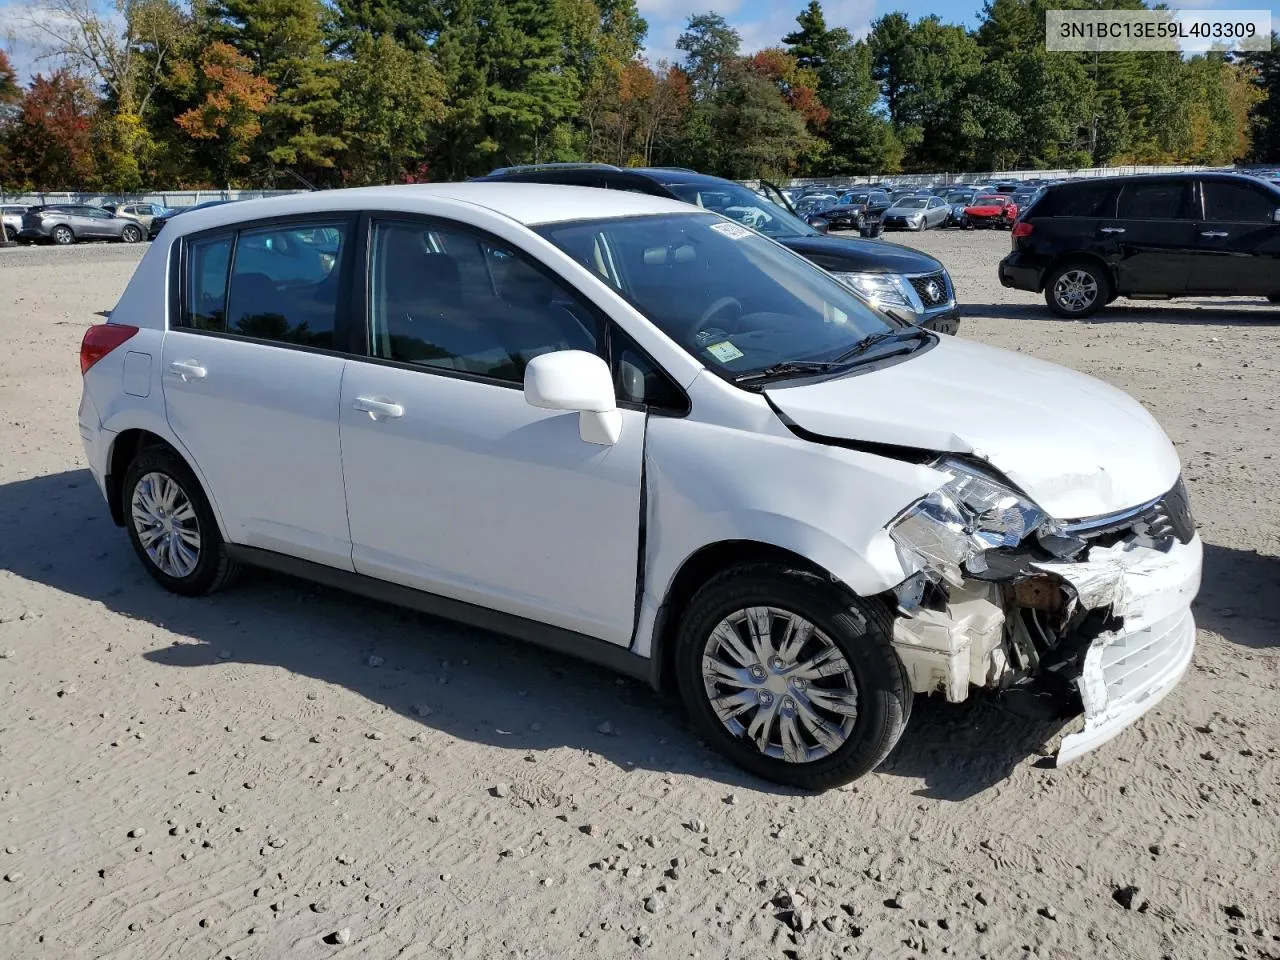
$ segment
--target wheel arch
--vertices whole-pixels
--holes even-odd
[[[224,540],[228,540],[226,527],[216,501],[203,474],[182,448],[166,437],[145,428],[132,427],[119,432],[112,442],[107,458],[107,470],[104,480],[105,492],[111,517],[118,527],[125,524],[123,496],[124,477],[129,465],[140,451],[149,447],[156,446],[169,450],[186,464],[196,478],[218,523],[219,531]]]
[[[1084,251],[1074,251],[1060,254],[1051,261],[1041,274],[1040,287],[1036,292],[1041,293],[1047,288],[1049,279],[1056,270],[1073,263],[1082,263],[1094,265],[1100,267],[1104,273],[1111,287],[1112,292],[1116,292],[1118,277],[1115,267],[1104,257],[1098,254]]]
[[[838,577],[813,560],[790,549],[768,542],[746,539],[734,539],[705,544],[685,559],[672,578],[655,614],[650,639],[649,655],[651,660],[650,676],[653,686],[660,690],[674,690],[674,660],[676,633],[682,616],[699,589],[717,575],[732,567],[766,563],[814,576],[841,585],[855,593]]]

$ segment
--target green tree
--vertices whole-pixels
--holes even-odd
[[[22,93],[15,71],[6,52],[0,49],[0,106],[16,103],[21,99]]]
[[[1260,98],[1250,112],[1250,136],[1251,140],[1250,159],[1260,162],[1280,162],[1280,34],[1272,33],[1270,50],[1243,54],[1242,61],[1253,70],[1251,80]]]
[[[798,29],[782,38],[800,67],[812,70],[816,74],[818,98],[831,115],[821,133],[826,146],[814,172],[863,174],[894,169],[894,145],[890,126],[876,110],[879,90],[872,74],[872,54],[867,44],[855,41],[845,28],[828,29],[819,0],[810,0],[808,7],[797,16]]]
[[[707,100],[716,94],[725,71],[738,59],[741,40],[740,34],[720,15],[713,12],[689,16],[685,30],[677,39],[676,48],[686,54],[682,68],[692,82],[695,99]]]
[[[309,177],[322,180],[335,166],[335,156],[345,145],[336,134],[339,85],[337,65],[326,57],[325,47],[329,10],[321,0],[215,0],[210,7],[215,38],[222,39],[249,58],[255,73],[266,79],[276,92],[263,117],[261,135],[253,150],[268,182],[276,180],[279,168],[299,168]]]
[[[423,154],[433,127],[444,118],[444,81],[429,52],[402,47],[389,32],[380,36],[360,32],[351,44],[352,59],[341,65],[340,116],[342,120],[341,138],[346,145],[339,162],[345,184],[389,183],[399,181],[411,163]]]
[[[802,115],[787,103],[775,82],[746,59],[738,59],[722,66],[710,127],[718,143],[726,146],[717,152],[712,172],[735,179],[774,178],[793,173],[796,160],[811,148],[810,139]]]
[[[335,0],[333,5],[335,12],[334,33],[341,47],[348,50],[361,34],[368,34],[375,38],[389,36],[398,44],[411,50],[424,51],[434,42],[445,23],[448,5],[444,0]]]

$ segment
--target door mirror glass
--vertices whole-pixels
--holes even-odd
[[[597,355],[582,350],[561,350],[533,357],[525,367],[524,390],[526,401],[536,408],[580,412],[580,437],[587,442],[609,445],[617,442],[621,433],[622,413],[617,409],[613,380],[607,363]]]
[[[820,233],[826,234],[830,230],[830,225],[828,221],[819,217],[814,217],[809,220],[809,224]]]

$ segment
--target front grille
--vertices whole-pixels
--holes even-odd
[[[916,291],[926,309],[940,306],[948,302],[950,298],[949,284],[945,271],[923,276],[909,278],[910,283]]]
[[[1195,523],[1190,509],[1188,493],[1183,481],[1180,477],[1173,488],[1161,498],[1135,509],[1108,516],[1079,521],[1065,525],[1065,531],[1100,546],[1113,544],[1131,535],[1135,535],[1157,542],[1166,541],[1172,538],[1183,544],[1189,543],[1195,534]]]

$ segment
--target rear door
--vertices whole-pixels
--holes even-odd
[[[1262,185],[1236,180],[1206,178],[1200,181],[1204,217],[1197,225],[1197,238],[1200,251],[1193,270],[1189,292],[1216,295],[1269,295],[1280,292],[1280,225],[1274,221],[1275,211],[1280,208],[1280,195]]]
[[[1115,219],[1100,219],[1096,236],[1097,246],[1115,266],[1119,292],[1125,294],[1180,295],[1186,291],[1199,249],[1194,208],[1194,181],[1190,178],[1153,179],[1121,183]]]
[[[351,550],[339,443],[338,408],[346,356],[352,217],[332,215],[190,236],[184,239],[181,264],[181,308],[172,319],[162,347],[163,388],[169,425],[208,481],[210,495],[220,508],[231,541],[351,570]],[[320,227],[335,230],[344,238],[343,248],[326,272],[302,276],[289,251],[306,242],[302,238]]]

